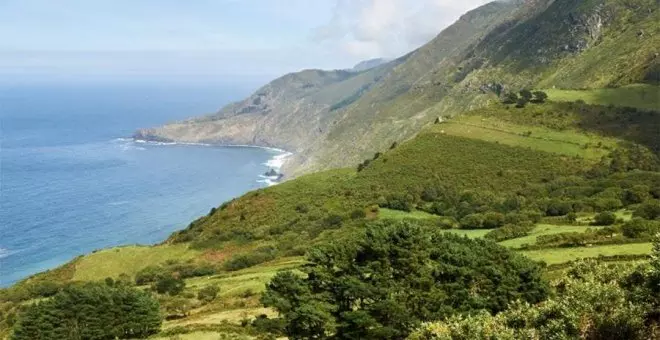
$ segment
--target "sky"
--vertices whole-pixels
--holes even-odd
[[[360,61],[376,57],[393,58],[403,55],[427,42],[467,11],[487,2],[482,0],[142,0],[0,0],[0,77],[17,79],[35,77],[270,77],[307,68],[336,69],[348,68]]]

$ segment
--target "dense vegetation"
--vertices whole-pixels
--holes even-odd
[[[82,285],[73,285],[65,288],[47,300],[31,304],[21,313],[14,328],[12,340],[86,339],[90,340],[142,338],[159,332],[161,324],[161,320],[158,302],[148,294],[135,289],[121,285],[116,286],[109,281],[110,285],[90,283]]]
[[[276,124],[312,133],[318,153],[298,152],[309,157],[310,168],[352,166],[306,175],[273,187],[257,190],[215,208],[158,246],[108,249],[81,257],[61,267],[32,277],[0,293],[0,336],[21,339],[104,339],[145,337],[160,332],[161,339],[198,339],[274,337],[311,338],[514,339],[658,339],[660,248],[656,240],[652,261],[647,263],[652,238],[660,232],[660,116],[658,104],[658,5],[652,0],[540,0],[524,6],[519,1],[491,3],[467,14],[427,45],[387,66],[359,73],[307,71],[281,78],[235,108],[242,119],[255,114]],[[260,110],[293,111],[296,120],[276,119]],[[287,104],[275,109],[266,92],[280,94]],[[313,113],[292,109],[306,106],[325,113],[318,121]],[[309,136],[297,133],[281,139],[303,141]],[[595,261],[571,263],[577,258],[598,257]],[[228,117],[229,111],[196,123]]]
[[[552,282],[554,295],[542,303],[532,304],[520,301],[514,303],[504,312],[494,315],[485,311],[473,313],[469,315],[455,315],[441,322],[425,324],[409,338],[414,340],[429,339],[446,340],[455,339],[476,340],[499,339],[657,339],[660,335],[660,235],[655,244],[651,261],[634,266],[618,264],[600,264],[595,261],[578,262],[565,271],[565,276]]]
[[[547,296],[547,288],[541,277],[541,267],[534,263],[502,247],[487,241],[470,239],[406,223],[381,223],[371,225],[351,243],[332,243],[310,251],[304,277],[291,272],[282,272],[273,278],[262,299],[265,305],[273,307],[282,315],[287,335],[293,339],[322,338],[331,336],[342,339],[398,339],[404,337],[421,322],[482,309],[497,312],[504,310],[509,302],[520,300],[536,304]]]

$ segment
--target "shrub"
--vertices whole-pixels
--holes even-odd
[[[492,229],[500,227],[505,224],[505,215],[501,213],[497,212],[487,212],[484,216],[482,224],[483,229]]]
[[[267,317],[269,316],[262,314],[255,318],[252,322],[253,327],[261,332],[273,334],[278,335],[283,335],[285,331],[285,320],[281,318],[277,318],[273,319]]]
[[[366,217],[366,212],[362,209],[355,209],[357,210],[353,210],[350,215],[351,219],[361,219]]]
[[[575,223],[577,220],[577,214],[574,212],[569,212],[566,216],[566,218],[567,222],[571,223]]]
[[[343,217],[339,215],[335,214],[334,214],[327,216],[323,221],[323,226],[324,226],[328,228],[337,228],[341,227],[343,221]]]
[[[655,221],[651,221],[645,220],[641,218],[636,217],[622,225],[622,229],[623,235],[629,238],[638,239],[642,238],[649,239],[658,232],[660,232],[660,223]]]
[[[438,190],[434,187],[427,187],[422,191],[421,198],[424,201],[428,202],[432,202],[438,199],[439,195]]]
[[[479,229],[483,228],[483,215],[477,213],[475,214],[470,214],[463,217],[460,221],[460,228],[463,229]]]
[[[493,230],[487,233],[484,237],[488,239],[492,240],[496,242],[500,242],[506,240],[513,239],[526,236],[534,229],[534,225],[531,223],[523,223],[519,224],[508,224],[501,227]]]
[[[309,207],[305,204],[298,204],[295,209],[296,209],[297,212],[301,213],[305,213],[309,212]]]
[[[580,261],[569,268],[567,276],[553,283],[556,294],[543,303],[533,304],[522,302],[514,302],[507,310],[495,315],[484,313],[471,314],[467,316],[459,314],[440,322],[425,324],[412,334],[409,340],[479,340],[502,339],[506,340],[523,339],[628,339],[633,340],[654,339],[652,323],[653,313],[647,299],[640,302],[620,282],[625,280],[630,271],[624,266],[599,265],[593,261],[585,262]],[[643,274],[640,281],[646,280]]]
[[[642,204],[634,211],[633,216],[651,220],[660,218],[660,200],[651,200]]]
[[[533,94],[534,97],[532,101],[535,103],[543,103],[547,100],[548,96],[545,92],[541,91],[534,91]]]
[[[230,259],[223,264],[223,268],[228,271],[234,271],[243,269],[251,267],[274,259],[276,254],[274,250],[269,248],[261,248],[251,253],[235,255]]]
[[[156,281],[162,276],[170,274],[163,267],[159,266],[149,266],[144,268],[137,273],[135,277],[135,281],[136,285],[143,285],[151,283]]]
[[[396,195],[391,195],[387,197],[384,207],[396,210],[404,211],[408,212],[412,211],[413,207],[413,203],[412,198],[407,195],[395,194]]]
[[[546,216],[563,216],[567,214],[572,211],[572,207],[570,202],[559,200],[551,200],[548,204],[546,208]]]
[[[528,102],[528,100],[524,98],[520,97],[516,102],[516,108],[521,108],[525,107]]]
[[[594,220],[593,225],[600,226],[608,226],[614,224],[616,221],[616,216],[614,213],[610,212],[602,212],[597,214],[594,218]]]
[[[218,293],[219,293],[220,289],[217,285],[210,285],[203,288],[198,292],[197,297],[198,299],[207,303],[212,301],[216,298]]]
[[[185,282],[183,279],[169,275],[166,275],[159,277],[152,287],[153,290],[160,294],[167,294],[171,296],[175,296],[179,294],[184,290],[185,286]]]
[[[513,104],[517,103],[518,99],[519,99],[516,93],[512,92],[507,92],[504,96],[502,100],[502,103],[507,104]]]

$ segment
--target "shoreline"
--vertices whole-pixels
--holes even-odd
[[[264,163],[261,164],[269,168],[265,173],[259,176],[260,180],[257,180],[257,182],[266,184],[268,187],[279,184],[284,175],[281,170],[288,158],[294,155],[294,153],[280,148],[264,146],[241,144],[202,143],[190,142],[156,141],[134,138],[118,138],[114,140],[121,141],[132,142],[140,144],[160,146],[177,146],[175,145],[192,146],[219,147],[236,148],[257,148],[279,153]],[[274,171],[278,174],[274,176],[265,175],[270,171]]]

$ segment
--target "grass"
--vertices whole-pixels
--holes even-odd
[[[543,235],[548,235],[567,232],[585,232],[587,229],[595,227],[581,226],[563,226],[543,224],[538,224],[527,236],[500,242],[500,244],[507,247],[516,249],[521,247],[525,244],[531,245],[536,243],[537,237]]]
[[[133,277],[140,270],[150,265],[156,265],[171,260],[183,261],[194,258],[200,254],[198,251],[191,250],[184,244],[179,245],[139,246],[130,246],[113,248],[101,250],[80,258],[76,263],[73,280],[86,281],[96,281],[105,279],[107,277],[117,277],[121,274],[126,274]]]
[[[451,230],[447,230],[447,232],[453,233],[458,235],[465,236],[469,238],[477,238],[484,237],[487,233],[491,231],[490,229],[449,229]]]
[[[278,271],[282,270],[295,268],[304,263],[303,257],[291,257],[289,258],[281,258],[275,261],[248,268],[243,270],[206,277],[191,278],[186,280],[187,288],[196,291],[209,285],[215,284],[220,287],[220,296],[225,297],[230,297],[237,296],[248,290],[258,293],[265,289],[265,285]]]
[[[521,251],[521,253],[536,261],[543,261],[549,264],[559,264],[583,258],[596,258],[600,256],[629,255],[642,255],[651,253],[652,247],[652,243],[638,243],[636,244],[627,244],[572,248],[553,248],[537,250]]]
[[[616,145],[616,140],[593,134],[588,134],[572,129],[568,129],[560,131],[541,126],[523,125],[511,123],[495,117],[487,117],[476,115],[463,115],[432,127],[437,131],[450,135],[471,138],[513,146],[528,148],[535,150],[597,161],[609,153],[610,149]]]
[[[402,211],[384,208],[380,208],[378,213],[378,217],[384,219],[393,219],[397,220],[404,219],[437,219],[438,216],[422,211],[416,210],[409,212]]]
[[[549,95],[550,100],[561,102],[572,102],[581,100],[589,104],[610,105],[632,107],[643,109],[660,111],[660,86],[645,84],[635,84],[616,88],[604,88],[585,90],[574,90],[552,89],[543,90]]]
[[[219,332],[211,331],[197,331],[192,333],[174,335],[172,336],[160,336],[149,338],[155,340],[222,340],[226,339],[229,340],[256,339],[256,337],[249,336],[245,335],[241,335],[234,333]]]

